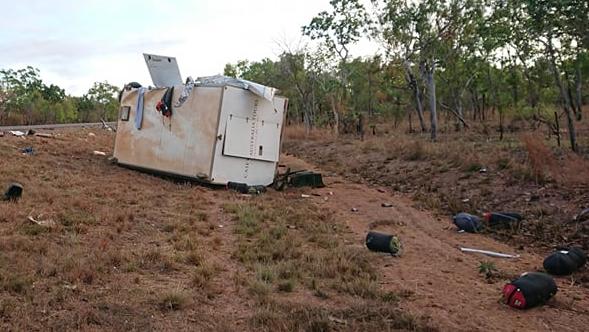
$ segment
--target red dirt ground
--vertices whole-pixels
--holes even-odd
[[[527,249],[521,250],[484,235],[457,233],[449,220],[415,207],[415,202],[405,194],[394,193],[391,188],[355,183],[342,177],[325,174],[326,189],[290,189],[282,194],[271,190],[260,197],[246,197],[230,192],[181,183],[117,167],[104,157],[91,155],[94,149],[112,153],[113,134],[96,129],[90,137],[87,130],[64,131],[56,139],[0,137],[0,183],[18,180],[25,186],[25,194],[19,203],[0,203],[0,326],[5,330],[253,330],[379,330],[508,331],[582,331],[589,323],[589,290],[566,278],[558,278],[559,293],[543,307],[519,312],[500,303],[501,289],[511,276],[541,268],[542,257]],[[395,302],[385,302],[327,288],[328,297],[314,295],[309,280],[301,279],[292,293],[272,290],[260,301],[261,291],[250,286],[258,274],[237,258],[242,244],[257,243],[257,233],[250,238],[238,235],[239,221],[226,207],[236,205],[278,213],[285,210],[304,225],[324,224],[334,230],[328,239],[344,242],[336,249],[356,254],[353,261],[368,264],[365,268],[374,272],[379,286],[379,294],[400,294]],[[363,245],[366,232],[371,229],[397,234],[404,245],[403,255],[397,258],[368,252]],[[460,253],[461,246],[521,254],[521,258],[509,260]],[[305,226],[286,232],[284,241],[300,244],[306,255],[314,255],[313,244],[303,234]],[[42,213],[59,224],[50,230],[31,226],[26,217]],[[480,262],[493,262],[501,274],[488,282],[478,270]],[[312,164],[285,154],[281,162],[293,168],[316,168]],[[32,156],[23,156],[18,150],[25,146],[33,146],[37,153]],[[339,273],[350,273],[354,266],[339,265]],[[402,311],[386,312],[381,310],[398,307]],[[301,199],[301,193],[320,195]],[[392,203],[392,208],[380,207],[383,202]],[[276,220],[265,220],[263,225],[272,225]],[[412,318],[397,318],[407,312]],[[320,284],[333,281],[319,279]]]

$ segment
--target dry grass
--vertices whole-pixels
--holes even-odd
[[[295,140],[299,139],[316,140],[334,139],[335,137],[334,132],[331,130],[323,128],[315,128],[311,129],[308,134],[303,125],[292,125],[284,128],[284,139],[291,139]]]
[[[538,131],[525,130],[525,122],[519,124],[520,132],[506,132],[504,139],[500,141],[497,134],[489,130],[490,123],[484,128],[472,128],[464,133],[442,130],[436,143],[430,142],[428,134],[407,134],[401,129],[394,130],[386,125],[378,124],[377,136],[369,135],[362,141],[353,137],[341,137],[337,140],[288,139],[285,143],[285,151],[313,162],[325,170],[334,172],[354,181],[389,187],[395,191],[411,195],[420,207],[447,216],[460,212],[479,214],[489,211],[518,211],[527,217],[521,229],[494,234],[506,240],[516,239],[520,242],[536,242],[549,247],[565,239],[589,247],[589,240],[576,229],[567,226],[574,214],[584,208],[589,197],[589,163],[588,156],[573,154],[566,148],[558,148]],[[579,140],[589,146],[589,139],[579,134]],[[536,237],[543,230],[549,236]],[[581,127],[579,133],[589,132]]]
[[[317,330],[321,331],[341,328],[336,317],[345,317],[347,327],[354,330],[367,328],[398,329],[406,328],[419,329],[426,325],[409,316],[403,314],[391,301],[391,293],[385,292],[378,283],[379,273],[372,263],[373,259],[365,248],[343,244],[349,241],[349,232],[334,220],[329,212],[288,196],[276,194],[241,203],[225,205],[224,209],[234,215],[237,246],[233,256],[247,267],[246,281],[248,294],[256,299],[260,307],[250,322],[252,329],[269,331]],[[353,315],[356,307],[363,307],[363,314]],[[328,301],[320,305],[307,305],[319,300]],[[388,308],[385,313],[380,312],[383,306]],[[284,293],[296,295],[284,298]]]
[[[0,202],[0,329],[5,330],[154,330],[241,330],[246,322],[251,330],[290,330],[294,328],[321,327],[341,329],[340,323],[328,319],[330,315],[341,316],[350,315],[344,328],[359,329],[366,327],[426,326],[398,310],[394,301],[378,286],[378,272],[364,249],[343,244],[348,231],[333,219],[328,211],[319,211],[308,201],[293,202],[283,194],[271,192],[249,201],[229,191],[208,189],[125,169],[112,164],[104,157],[92,155],[93,149],[112,153],[113,133],[94,129],[95,136],[88,136],[88,130],[60,131],[56,139],[0,137],[0,186],[16,180],[24,185],[24,195],[18,203]],[[353,308],[369,304],[388,306],[386,315],[376,309],[367,311],[366,316],[353,315]],[[38,226],[27,220],[29,214],[40,220],[55,220],[53,227]],[[25,157],[18,150],[25,146],[33,146],[37,154]],[[317,318],[316,322],[307,324],[297,320],[306,315]],[[405,320],[418,325],[406,325]]]

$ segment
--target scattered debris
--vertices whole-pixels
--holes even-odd
[[[4,137],[5,133],[4,135],[4,132],[0,132],[0,137]]]
[[[480,169],[479,172],[480,173],[487,173],[488,172],[487,168],[484,168],[484,167]]]
[[[3,197],[4,202],[5,201],[18,201],[22,195],[23,190],[23,186],[21,184],[17,183],[13,183],[11,184],[10,184]]]
[[[91,137],[95,137],[97,135],[91,132],[87,134],[89,135],[87,136]]]
[[[102,156],[106,156],[106,153],[101,151],[95,151],[97,150],[93,151],[94,156],[95,155]]]
[[[518,258],[521,256],[519,255],[514,255],[501,253],[492,251],[482,250],[481,249],[465,248],[461,247],[460,250],[463,252],[474,253],[478,253],[493,257],[502,258]]]
[[[544,273],[534,272],[524,273],[524,274],[510,283],[505,285],[502,291],[504,303],[512,307],[519,309],[528,309],[544,303],[554,296],[557,293],[558,289],[552,277]]]
[[[227,189],[233,190],[243,194],[247,194],[256,195],[266,192],[266,187],[262,185],[257,185],[251,186],[244,183],[231,182],[227,182]]]
[[[301,197],[304,198],[310,198],[311,196],[307,194],[301,194]]]
[[[282,174],[278,174],[275,178],[273,186],[276,190],[280,191],[284,190],[287,186],[298,187],[302,187],[309,186],[315,188],[321,188],[325,186],[322,180],[322,176],[320,173],[316,173],[306,170],[302,170],[291,172],[290,168],[287,168],[286,172]]]
[[[31,222],[40,226],[47,227],[53,227],[57,224],[52,219],[44,220],[37,220],[31,216],[28,216],[28,220]],[[41,215],[40,215],[36,218],[41,218]]]
[[[587,255],[582,249],[575,247],[567,248],[553,253],[546,257],[543,263],[543,267],[549,274],[562,276],[563,275],[570,275],[586,264],[587,259]]]
[[[333,196],[333,192],[330,191],[328,194],[331,196]]]
[[[322,176],[320,173],[316,173],[311,171],[298,171],[289,175],[288,181],[288,185],[294,187],[300,187],[309,186],[315,188],[319,188],[326,187],[322,180]]]
[[[481,230],[482,227],[481,220],[479,217],[466,213],[459,213],[453,217],[453,221],[460,231],[461,230],[471,233],[475,233]]]
[[[317,193],[311,193],[312,196],[321,197],[321,194]]]
[[[382,203],[381,206],[385,208],[390,208],[394,206],[390,203]]]
[[[468,198],[466,198],[462,200],[463,203],[467,203],[471,200]]]
[[[35,136],[45,138],[54,138],[55,136],[53,134],[45,133],[36,133]]]
[[[381,193],[386,193],[386,190],[382,189],[383,188],[378,188],[377,191]]]
[[[490,227],[495,228],[510,228],[512,224],[520,222],[523,218],[521,214],[513,212],[487,212],[482,215],[484,219]]]
[[[295,229],[298,228],[294,225],[287,225],[287,228],[290,229]]]
[[[64,287],[62,288],[70,290],[75,290],[77,289],[77,285],[74,285],[66,284],[62,286]]]
[[[116,129],[107,124],[104,119],[101,119],[102,125],[103,123],[103,128],[104,128],[110,131],[116,132]]]
[[[13,135],[18,137],[25,136],[25,133],[21,131],[17,131],[19,130],[15,131],[9,131],[9,133]]]
[[[372,251],[389,253],[394,256],[399,256],[401,252],[401,243],[398,237],[395,236],[371,231],[367,234],[365,243],[368,249]]]
[[[223,228],[224,226],[220,224],[218,226],[219,228]]]
[[[36,131],[32,129],[30,129],[26,131],[26,135],[29,136],[35,135]]]
[[[353,207],[352,209],[351,207],[351,212],[358,212],[359,210],[358,209]]]
[[[34,155],[34,151],[33,147],[25,147],[20,150],[22,154],[27,155]]]

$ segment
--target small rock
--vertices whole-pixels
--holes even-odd
[[[356,208],[351,208],[351,211],[353,212],[357,212],[360,211]]]
[[[393,205],[389,203],[382,203],[381,206],[387,208],[393,207]]]

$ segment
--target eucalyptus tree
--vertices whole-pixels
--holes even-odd
[[[376,32],[383,43],[388,54],[402,62],[404,67],[407,84],[413,93],[422,131],[426,128],[423,120],[422,97],[417,77],[421,76],[427,88],[428,100],[430,115],[430,127],[431,139],[435,141],[437,137],[436,68],[445,66],[445,60],[462,52],[460,43],[464,34],[469,33],[474,29],[466,29],[482,13],[476,0],[446,0],[442,1],[430,0],[415,1],[407,0],[371,0],[377,9],[378,24]],[[455,98],[460,97],[460,93]]]
[[[555,85],[559,93],[561,106],[566,116],[570,143],[572,151],[578,151],[575,126],[573,116],[576,110],[569,85],[568,73],[564,69],[564,63],[567,58],[579,57],[574,54],[573,50],[578,54],[587,49],[589,34],[587,15],[589,11],[589,4],[585,1],[543,0],[513,0],[509,5],[512,11],[516,12],[521,23],[517,28],[517,32],[526,35],[529,39],[534,41],[542,51],[547,59],[552,73]]]
[[[330,55],[335,56],[338,62],[338,75],[341,86],[339,96],[331,95],[334,121],[334,129],[337,136],[339,131],[339,119],[341,111],[341,106],[347,102],[349,91],[348,81],[349,73],[347,65],[351,56],[350,51],[350,47],[357,42],[367,31],[368,24],[370,20],[364,7],[359,0],[330,0],[331,11],[323,11],[313,18],[310,23],[302,28],[303,34],[314,40],[320,41],[330,53]]]

